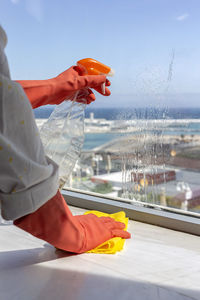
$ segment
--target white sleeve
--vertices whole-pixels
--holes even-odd
[[[56,194],[58,187],[58,166],[51,160],[45,156],[43,147],[30,103],[21,86],[0,73],[0,198],[2,210],[2,215],[5,219],[9,219],[13,220],[30,213],[36,210]]]

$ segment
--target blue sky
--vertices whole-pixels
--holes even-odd
[[[105,98],[98,96],[94,107],[131,106],[160,105],[175,106],[200,106],[200,0],[103,0],[99,1],[89,0],[0,0],[1,7],[0,12],[0,22],[8,34],[8,45],[6,50],[13,79],[43,79],[52,77],[74,64],[80,59],[86,57],[95,58],[112,67],[115,71],[115,75],[112,79],[112,96]],[[173,50],[175,54],[172,69],[172,78],[170,82],[167,81]]]

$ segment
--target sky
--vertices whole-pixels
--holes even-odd
[[[7,32],[8,40],[6,51],[13,79],[47,79],[57,75],[72,65],[76,64],[77,60],[87,57],[92,57],[112,67],[115,71],[115,76],[111,78],[112,85],[111,89],[112,95],[108,97],[97,96],[97,100],[92,105],[96,107],[138,107],[164,105],[171,107],[200,107],[200,0],[103,0],[99,1],[85,0],[0,0],[0,23]]]

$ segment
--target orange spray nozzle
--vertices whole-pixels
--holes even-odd
[[[83,68],[84,72],[84,74],[93,75],[101,75],[112,76],[114,75],[114,71],[111,68],[104,64],[94,59],[90,58],[84,58],[86,59],[79,60],[77,63],[77,65]],[[105,94],[105,83],[103,83],[102,86],[102,93]]]
[[[104,64],[94,59],[90,58],[84,58],[86,59],[79,60],[77,63],[77,65],[79,65],[84,68],[85,74],[92,75],[100,75],[113,76],[114,74],[113,70],[111,68]]]

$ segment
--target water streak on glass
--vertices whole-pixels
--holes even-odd
[[[165,154],[165,149],[163,141],[163,129],[165,128],[165,124],[167,113],[167,107],[162,107],[162,97],[165,98],[169,90],[170,83],[172,80],[174,60],[176,51],[172,50],[168,71],[166,83],[164,88],[163,95],[158,93],[157,88],[160,90],[159,82],[155,85],[155,81],[154,74],[151,73],[152,77],[152,80],[145,80],[144,85],[149,84],[155,97],[159,98],[158,107],[151,107],[143,111],[143,116],[138,118],[137,109],[135,112],[135,116],[131,116],[137,121],[136,138],[133,142],[131,152],[122,154],[122,181],[123,190],[122,197],[128,199],[132,199],[140,201],[149,202],[156,204],[160,204],[158,186],[155,182],[161,173],[163,177],[163,184],[161,192],[165,192],[166,177],[165,162],[166,161]]]

